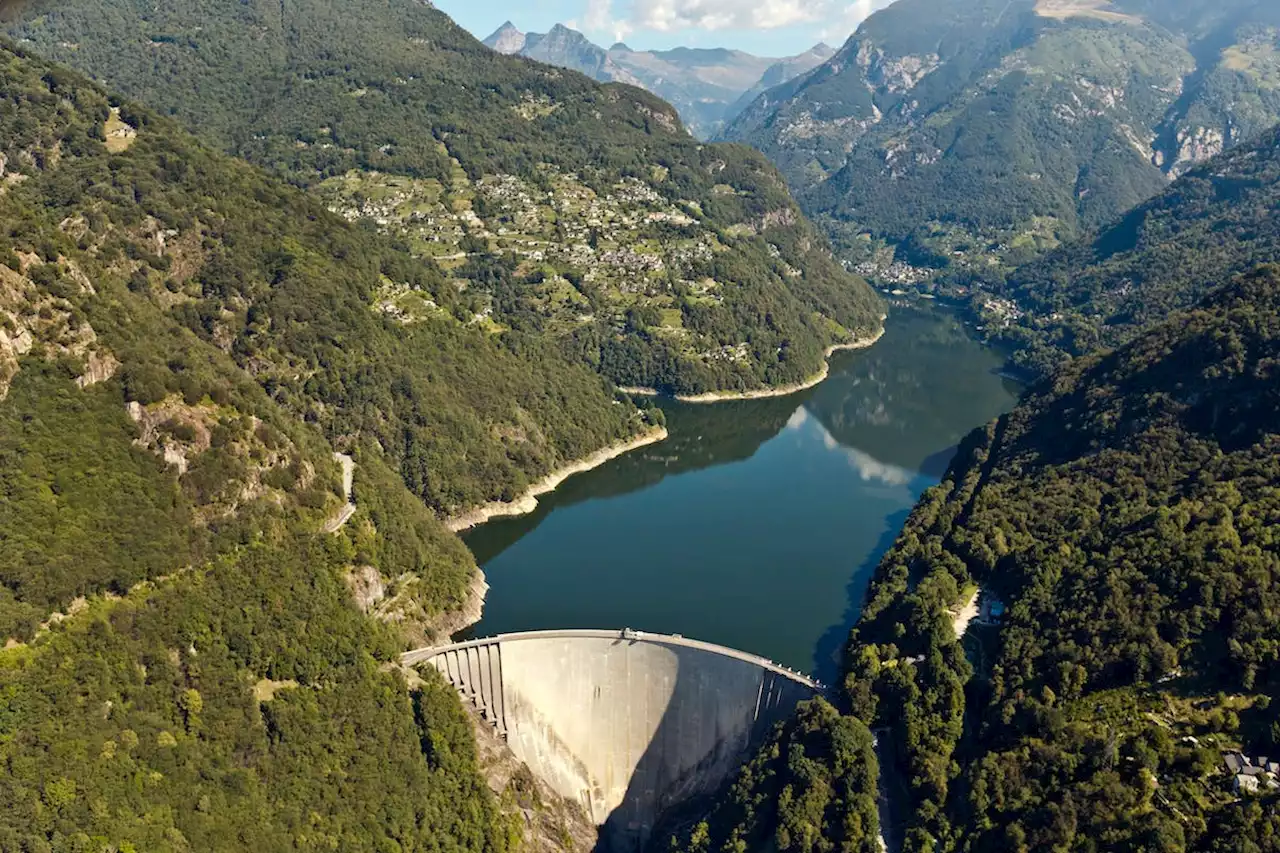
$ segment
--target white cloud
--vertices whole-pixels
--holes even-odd
[[[633,29],[673,32],[689,28],[713,31],[728,29],[772,29],[807,24],[827,23],[820,31],[821,37],[842,40],[855,30],[858,24],[874,11],[888,5],[889,0],[753,0],[631,0],[628,22]],[[593,7],[603,6],[609,15],[610,0],[588,0],[588,20]]]
[[[631,22],[623,19],[615,19],[613,15],[612,0],[587,0],[586,8],[582,20],[582,27],[585,32],[594,34],[609,33],[615,42],[622,42],[633,29]]]
[[[689,28],[710,30],[735,29],[771,29],[820,20],[821,9],[814,8],[823,4],[798,0],[635,0],[632,8],[633,22],[636,27],[666,32]]]
[[[819,35],[824,41],[841,43],[851,35],[864,20],[874,12],[889,5],[892,0],[855,0],[849,3],[836,5],[843,6],[843,10],[837,9],[835,17],[820,31]]]

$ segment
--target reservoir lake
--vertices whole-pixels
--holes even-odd
[[[567,480],[529,515],[490,521],[464,535],[491,584],[482,619],[466,636],[551,628],[623,628],[678,634],[755,653],[829,682],[836,676],[839,651],[860,609],[867,583],[922,492],[940,481],[959,441],[972,429],[1013,408],[1019,387],[999,374],[1001,355],[974,342],[951,313],[897,308],[888,320],[884,337],[871,349],[834,354],[829,378],[814,388],[786,397],[713,404],[688,404],[662,399],[670,437]]]

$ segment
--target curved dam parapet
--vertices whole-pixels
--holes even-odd
[[[657,819],[671,806],[716,789],[739,765],[750,748],[761,741],[772,726],[822,689],[815,681],[754,655],[677,636],[628,631],[574,631],[516,633],[406,653],[401,660],[407,665],[430,664],[480,710],[507,740],[514,755],[563,796],[580,802],[594,822],[603,827],[602,840],[609,850],[628,851],[644,846]]]

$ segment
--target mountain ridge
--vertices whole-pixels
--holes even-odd
[[[933,269],[1007,270],[1104,222],[1161,191],[1171,177],[1280,121],[1280,81],[1275,50],[1280,14],[1274,5],[1241,0],[1206,6],[1178,0],[1164,4],[1119,0],[1115,3],[971,0],[953,4],[930,0],[902,0],[868,18],[832,59],[817,70],[761,95],[721,135],[757,146],[778,164],[805,208],[829,232],[845,259],[860,264],[885,248],[890,259]],[[874,263],[881,275],[888,263]]]
[[[871,334],[879,325],[879,304],[865,284],[835,263],[825,242],[802,215],[765,158],[740,146],[701,146],[685,134],[674,109],[647,92],[500,55],[481,45],[444,15],[410,0],[392,0],[355,14],[351,1],[302,0],[280,11],[260,2],[210,15],[194,0],[145,11],[127,0],[108,0],[108,9],[88,0],[52,5],[37,1],[9,29],[47,53],[90,72],[159,108],[231,151],[319,194],[332,211],[395,236],[458,291],[446,299],[454,316],[500,338],[509,332],[547,339],[617,383],[691,394],[787,385],[819,371],[825,347]],[[387,285],[380,304],[401,323],[412,326],[438,313],[444,305]]]
[[[833,49],[823,43],[795,56],[783,58],[758,57],[736,49],[679,47],[666,50],[635,51],[621,41],[607,49],[592,43],[585,35],[558,22],[547,34],[522,33],[508,22],[482,41],[487,46],[505,54],[517,55],[575,70],[602,82],[622,82],[649,90],[675,105],[687,127],[700,138],[711,139],[761,91],[812,69],[835,53]]]

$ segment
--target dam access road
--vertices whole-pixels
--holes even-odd
[[[622,629],[542,631],[509,634],[405,653],[401,660],[406,666],[431,665],[483,713],[532,772],[562,795],[580,803],[594,822],[602,827],[602,840],[611,851],[633,851],[642,848],[663,813],[688,799],[714,791],[738,767],[750,748],[761,742],[775,723],[789,715],[800,702],[820,694],[823,687],[811,679],[755,655],[682,637]]]

